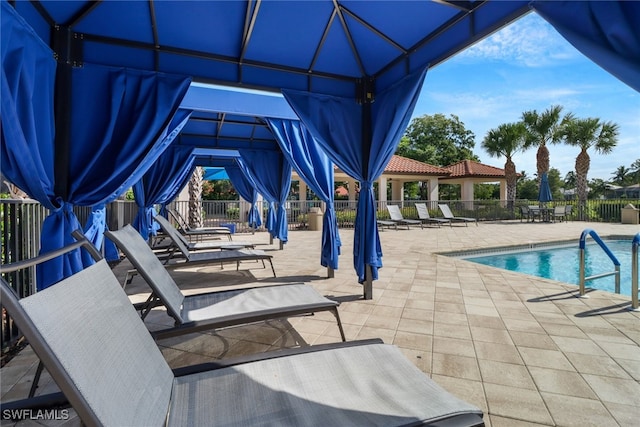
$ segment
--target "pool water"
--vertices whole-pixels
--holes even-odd
[[[496,253],[489,256],[482,256],[464,257],[466,260],[486,265],[572,284],[579,285],[579,249],[577,243],[569,246],[534,249],[529,251],[505,252]],[[604,241],[620,262],[620,294],[631,296],[631,240],[609,240]],[[614,266],[611,260],[595,242],[588,242],[585,251],[585,277],[614,271]],[[585,287],[615,292],[615,276],[608,276],[586,282]]]

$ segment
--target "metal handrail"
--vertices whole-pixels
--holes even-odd
[[[632,261],[631,272],[632,276],[631,295],[632,299],[631,310],[636,311],[640,311],[639,307],[638,288],[638,248],[640,244],[640,233],[637,233],[632,241]]]
[[[615,292],[620,294],[620,263],[618,259],[593,229],[585,229],[581,234],[579,243],[580,253],[580,273],[579,290],[581,298],[588,298],[585,289],[585,282],[596,279],[613,275],[615,275]],[[585,277],[585,259],[586,239],[589,235],[594,239],[612,261],[615,269],[614,271]]]

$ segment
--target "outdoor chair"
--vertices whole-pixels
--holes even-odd
[[[567,222],[572,215],[572,213],[573,205],[565,205],[565,219]]]
[[[176,242],[179,241],[190,251],[207,250],[223,250],[242,249],[247,248],[251,249],[255,248],[255,244],[250,242],[233,241],[222,241],[216,240],[212,241],[190,242],[165,218],[160,215],[158,215],[153,218],[159,224],[164,236],[168,238],[170,242],[168,246],[164,248],[169,256],[172,256],[179,248]]]
[[[418,225],[423,229],[423,223],[421,220],[409,219],[405,219],[402,214],[399,206],[395,205],[387,205],[387,209],[390,215],[391,221],[399,225],[406,225],[408,230],[410,225]]]
[[[185,267],[189,267],[195,265],[204,265],[234,263],[236,264],[236,269],[240,269],[240,261],[261,261],[263,269],[265,266],[265,261],[269,261],[273,273],[273,277],[276,277],[276,271],[273,266],[272,256],[259,249],[237,249],[214,251],[205,251],[191,252],[183,242],[174,240],[173,242],[177,247],[181,254],[155,254],[139,233],[131,225],[127,225],[117,231],[106,231],[105,235],[116,244],[130,260],[133,255],[133,250],[128,246],[130,242],[134,241],[133,236],[138,237],[148,251],[161,261],[164,267],[170,269]],[[129,282],[129,276],[125,280],[125,284]]]
[[[428,209],[425,203],[414,203],[417,210],[418,217],[423,223],[428,224],[436,224],[439,228],[443,224],[448,224],[451,226],[451,219],[431,217],[429,213]]]
[[[341,337],[344,342],[345,336],[337,308],[340,304],[322,296],[312,287],[303,283],[296,283],[279,285],[246,287],[184,296],[178,285],[140,235],[131,226],[106,234],[125,254],[138,273],[142,276],[152,291],[145,303],[135,305],[144,320],[151,309],[159,305],[166,306],[167,314],[175,320],[175,327],[152,332],[155,338],[159,339],[209,329],[216,329],[261,321],[274,318],[289,317],[323,311],[330,311],[336,318]]]
[[[392,221],[386,220],[377,220],[377,226],[382,230],[384,230],[385,227],[389,228],[393,227],[396,231],[397,229],[397,223]]]
[[[232,426],[273,425],[291,426],[346,425],[388,426],[401,425],[454,425],[483,426],[481,410],[457,398],[440,387],[405,357],[397,347],[373,340],[304,347],[250,355],[239,358],[171,369],[106,262],[101,261],[29,297],[19,299],[13,289],[3,279],[0,288],[2,303],[84,425],[93,426],[181,425]],[[28,402],[2,402],[3,409],[30,406]],[[49,396],[40,396],[41,408]]]
[[[444,218],[452,221],[453,222],[463,222],[467,227],[469,222],[473,222],[478,225],[476,218],[464,217],[458,217],[454,216],[448,205],[444,204],[438,204],[438,206],[443,215]]]
[[[190,239],[193,238],[202,239],[206,237],[213,237],[217,238],[226,237],[230,240],[232,240],[232,234],[230,229],[226,227],[190,227],[185,218],[181,215],[179,211],[171,209],[167,209],[168,214],[173,218],[177,225],[178,230]]]
[[[555,206],[554,208],[553,215],[553,219],[554,221],[559,220],[560,222],[564,221],[566,213],[565,206]]]
[[[521,205],[522,206],[519,206],[520,213],[520,217],[521,223],[526,217],[526,221],[529,222],[533,217],[533,213],[529,206]]]

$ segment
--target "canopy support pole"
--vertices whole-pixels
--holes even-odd
[[[362,147],[363,161],[362,163],[363,167],[362,176],[367,180],[369,173],[369,163],[372,141],[372,110],[371,105],[373,101],[373,82],[369,79],[361,79],[358,85],[359,94],[359,101],[362,106]],[[363,284],[363,296],[365,300],[369,300],[373,299],[373,279],[372,266],[366,263],[365,258],[365,280]],[[364,230],[364,235],[366,240],[370,239],[369,230]]]

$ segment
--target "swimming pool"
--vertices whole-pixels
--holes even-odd
[[[511,271],[537,276],[575,285],[579,285],[579,253],[578,242],[574,243],[541,248],[522,248],[509,251],[503,250],[487,255],[457,256],[466,260]],[[631,296],[631,240],[618,239],[620,240],[605,240],[606,244],[620,261],[621,287],[620,294]],[[589,241],[586,246],[585,253],[585,277],[612,271],[614,267],[612,262],[602,249],[595,242]],[[585,282],[585,287],[615,292],[615,276],[610,276]]]

